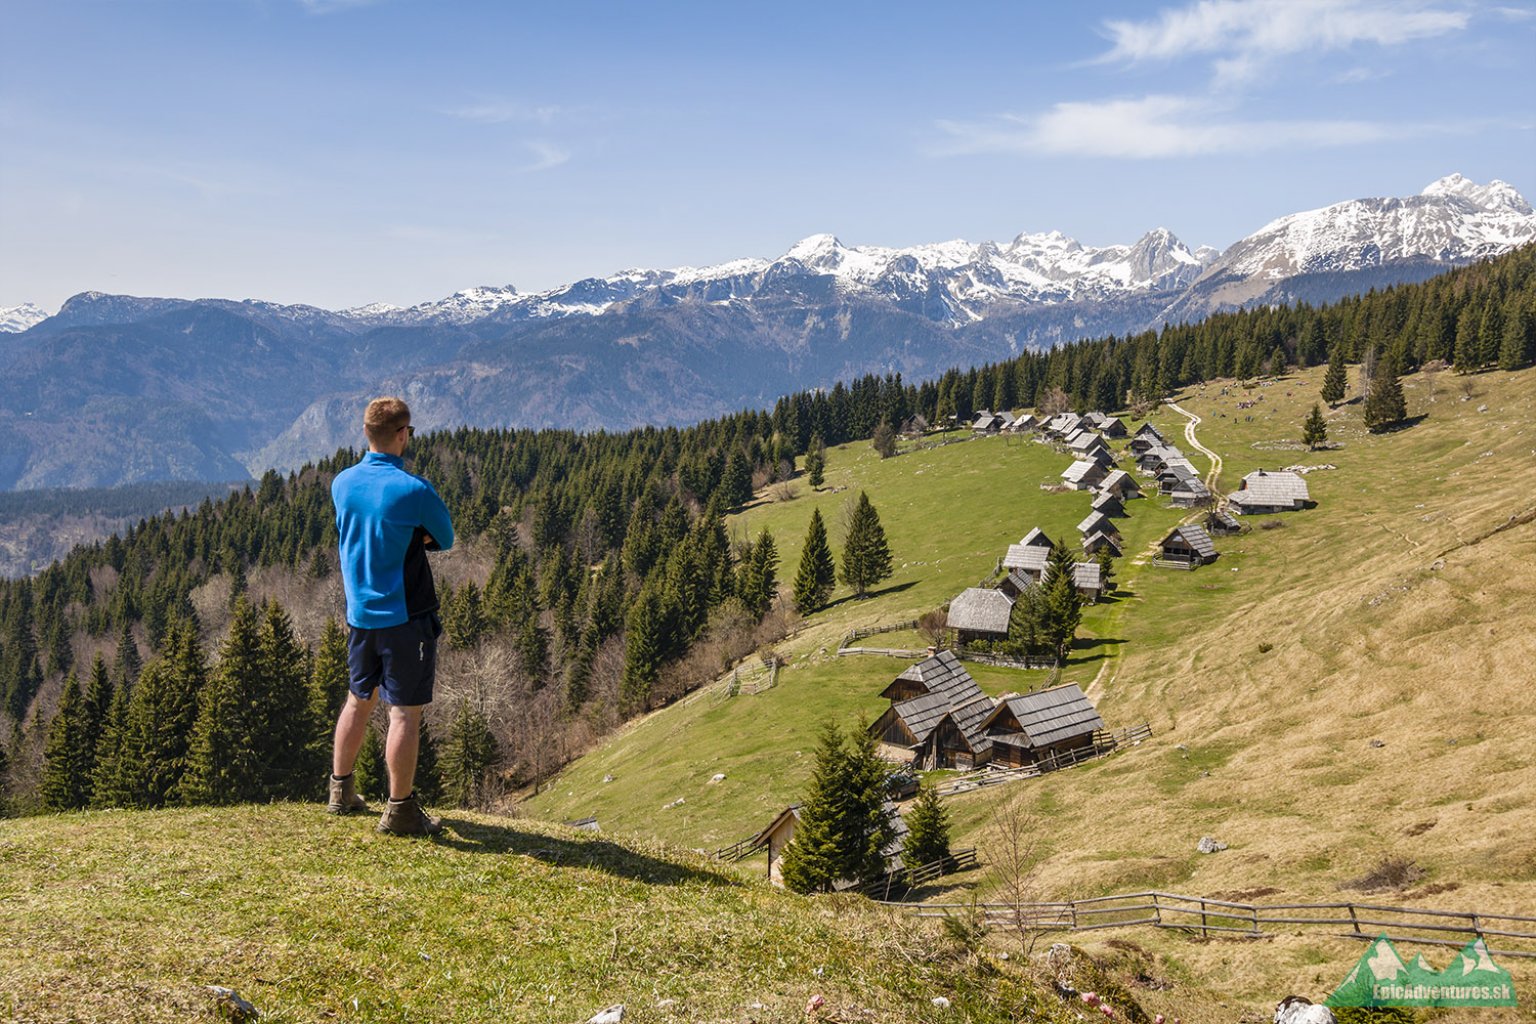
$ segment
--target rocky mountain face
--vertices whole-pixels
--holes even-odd
[[[528,295],[509,286],[474,288],[410,308],[376,305],[339,311],[254,301],[190,300],[81,293],[50,318],[0,310],[0,351],[10,372],[0,379],[0,406],[12,414],[13,429],[0,435],[0,488],[103,485],[153,479],[228,479],[274,467],[285,469],[357,442],[361,405],[372,393],[397,392],[411,401],[418,425],[429,429],[463,424],[619,430],[646,423],[682,423],[772,401],[785,392],[870,373],[900,373],[912,379],[1081,337],[1136,331],[1259,302],[1322,301],[1400,281],[1417,280],[1536,238],[1536,214],[1517,192],[1500,181],[1481,186],[1453,174],[1409,198],[1358,200],[1279,219],[1224,251],[1189,248],[1163,228],[1130,245],[1089,248],[1059,233],[1022,234],[1007,243],[955,241],[902,249],[844,245],[830,234],[807,237],[775,260],[741,259],[710,267],[626,271]]]

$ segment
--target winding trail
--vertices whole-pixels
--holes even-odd
[[[1205,479],[1207,486],[1213,495],[1219,494],[1216,484],[1223,468],[1223,460],[1216,452],[1202,445],[1196,435],[1196,427],[1202,422],[1202,418],[1172,402],[1165,402],[1166,406],[1187,418],[1185,437],[1191,447],[1203,454],[1210,460],[1211,468]],[[1117,665],[1119,657],[1115,655],[1106,658],[1092,681],[1084,689],[1085,695],[1092,699],[1096,698],[1104,686],[1113,681],[1113,667]],[[1157,542],[1153,542],[1149,548],[1131,560],[1130,564],[1139,567],[1144,566],[1154,557],[1157,550]],[[1200,514],[1198,510],[1192,510],[1190,515],[1183,521],[1187,522]]]
[[[1166,402],[1167,407],[1186,417],[1189,421],[1185,428],[1185,437],[1192,447],[1203,454],[1210,460],[1211,468],[1205,482],[1212,495],[1219,493],[1216,484],[1223,467],[1223,460],[1217,453],[1203,446],[1196,436],[1195,429],[1202,421],[1201,417],[1186,410],[1172,402]]]

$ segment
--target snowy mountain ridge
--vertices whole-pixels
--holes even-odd
[[[939,324],[976,323],[996,313],[1042,306],[1166,295],[1163,320],[1181,320],[1265,300],[1277,283],[1297,275],[1355,271],[1411,260],[1453,264],[1500,254],[1536,239],[1536,212],[1518,190],[1498,179],[1481,185],[1453,172],[1410,197],[1356,199],[1278,218],[1225,250],[1189,248],[1166,228],[1153,229],[1133,244],[1090,247],[1058,231],[1022,233],[1007,242],[954,240],[902,248],[845,244],[833,234],[808,235],[775,259],[748,257],[708,266],[626,270],[528,294],[510,285],[469,287],[445,298],[406,307],[375,303],[334,312],[251,300],[219,305],[256,310],[274,319],[323,319],[364,329],[381,326],[463,326],[598,316],[635,304],[657,307],[682,302],[728,303],[759,300],[817,302],[841,297],[880,300]],[[110,323],[188,300],[143,300],[86,292],[69,300],[59,314]],[[0,332],[22,332],[47,318],[45,311],[29,304],[0,310]]]

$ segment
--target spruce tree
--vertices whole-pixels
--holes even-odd
[[[263,668],[259,652],[257,615],[243,595],[236,600],[229,633],[221,646],[218,664],[199,696],[198,713],[187,749],[186,771],[181,781],[180,796],[185,804],[226,804],[259,800],[264,794],[261,726],[264,713],[260,679]]]
[[[933,786],[922,786],[916,798],[904,816],[908,830],[903,846],[902,859],[905,867],[912,870],[948,857],[950,853],[950,827],[947,813]]]
[[[90,793],[92,751],[87,748],[84,701],[78,678],[72,673],[68,678],[45,743],[44,764],[39,790],[39,795],[46,809],[56,811],[81,809],[87,806]]]
[[[1025,588],[1018,596],[1011,611],[1006,646],[1015,655],[1026,657],[1039,654],[1044,648],[1045,611],[1044,592],[1040,585],[1032,585]]]
[[[1503,333],[1499,350],[1498,365],[1501,370],[1510,371],[1517,370],[1528,364],[1536,353],[1536,311],[1527,303],[1516,305],[1504,319]]]
[[[820,488],[824,482],[824,475],[826,462],[825,447],[820,435],[813,435],[805,456],[805,470],[809,486],[814,490]]]
[[[347,634],[333,616],[327,619],[309,676],[307,691],[307,717],[311,725],[306,757],[307,772],[314,784],[306,790],[312,798],[318,798],[324,790],[324,781],[330,770],[335,726],[349,689],[350,674],[347,659]]]
[[[1309,415],[1303,425],[1303,440],[1310,450],[1314,450],[1327,441],[1327,428],[1319,405],[1315,403]]]
[[[751,614],[760,619],[768,611],[777,592],[778,585],[776,572],[778,557],[775,544],[771,534],[765,526],[756,542],[751,545],[743,561],[738,578],[737,595]]]
[[[781,875],[786,888],[798,893],[829,892],[840,876],[841,861],[838,844],[843,803],[840,798],[840,787],[846,774],[847,752],[842,732],[835,723],[829,722],[823,726],[815,754],[809,791],[799,809],[793,838],[784,850],[781,865]]]
[[[1368,431],[1379,433],[1401,422],[1407,416],[1405,400],[1396,367],[1388,360],[1384,360],[1373,379],[1370,390],[1365,399],[1363,419]]]
[[[1346,370],[1341,346],[1336,345],[1330,352],[1327,370],[1325,374],[1321,395],[1322,400],[1333,407],[1343,400],[1347,383]]]
[[[720,487],[718,492],[724,508],[735,508],[747,504],[753,496],[751,474],[752,468],[739,448],[733,447],[727,457],[721,476]]]
[[[384,742],[379,731],[369,724],[354,767],[355,783],[359,793],[372,800],[386,800],[389,796],[388,776]]]
[[[93,775],[96,762],[96,752],[108,722],[116,690],[104,659],[99,654],[93,659],[90,678],[83,691],[84,697],[83,705],[84,715],[83,747]]]
[[[871,586],[890,577],[893,573],[892,558],[877,511],[862,490],[850,521],[844,548],[841,572],[842,581],[853,587],[858,598],[864,597]]]
[[[114,669],[117,686],[121,689],[131,690],[136,683],[143,667],[136,642],[133,637],[130,622],[124,621],[115,652]]]
[[[427,720],[423,717],[420,728],[415,790],[421,801],[428,804],[435,804],[441,801],[443,793],[438,754],[437,744]]]
[[[129,807],[133,802],[124,777],[121,756],[127,725],[130,691],[127,686],[119,685],[115,688],[95,751],[95,762],[92,777],[91,807],[95,808]]]
[[[1062,543],[1051,550],[1048,562],[1048,577],[1043,585],[1042,602],[1042,641],[1055,657],[1058,665],[1064,664],[1071,650],[1081,618],[1082,601],[1075,584],[1075,560],[1073,552]]]
[[[153,808],[175,801],[186,766],[188,743],[199,709],[199,695],[205,683],[207,671],[200,641],[191,623],[177,619],[168,625],[164,656],[144,669],[130,699],[119,757],[119,776],[131,806]]]
[[[836,582],[834,560],[828,541],[824,522],[818,508],[813,510],[793,588],[793,600],[798,611],[803,615],[809,614],[825,606]]]
[[[296,799],[302,797],[313,778],[306,768],[305,752],[312,735],[312,725],[307,713],[307,661],[304,649],[297,639],[287,612],[274,600],[266,604],[258,636],[258,706],[255,717],[255,745],[260,760],[259,799]]]
[[[621,706],[629,713],[647,706],[652,687],[658,678],[662,654],[662,608],[655,587],[647,584],[633,604],[626,620],[625,655],[620,685]]]
[[[456,806],[468,808],[479,802],[484,795],[486,775],[496,756],[496,743],[483,712],[467,699],[460,699],[446,738],[437,753],[444,797]]]
[[[1114,590],[1115,559],[1111,548],[1106,545],[1100,549],[1096,558],[1100,571],[1101,585],[1103,592],[1108,593]]]
[[[895,841],[896,829],[886,806],[886,781],[889,768],[878,755],[878,742],[869,732],[866,723],[862,722],[850,730],[843,784],[843,797],[847,810],[839,845],[844,856],[841,876],[862,882],[873,881],[883,876],[887,869],[886,850]]]

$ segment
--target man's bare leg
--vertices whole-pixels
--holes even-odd
[[[389,723],[385,754],[389,779],[390,799],[399,801],[412,795],[419,750],[420,727],[424,706],[408,706],[404,707],[389,705]]]
[[[361,747],[365,739],[371,715],[378,702],[378,691],[366,701],[349,692],[339,716],[334,737],[332,774],[340,779],[351,774]]]

